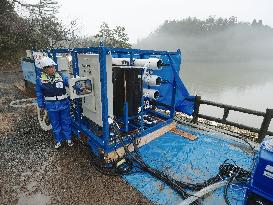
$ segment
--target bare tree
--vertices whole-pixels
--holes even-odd
[[[129,40],[128,34],[125,32],[125,28],[121,26],[116,26],[116,28],[112,29],[111,30],[108,24],[104,22],[100,27],[99,33],[95,35],[95,38],[97,38],[97,40],[103,41],[104,45],[110,47],[119,47],[130,48],[131,46],[132,45],[128,42]]]
[[[75,24],[72,23],[65,27],[64,24],[55,17],[59,7],[57,1],[53,0],[41,0],[36,4],[32,4],[26,3],[22,0],[0,0],[0,19],[1,17],[0,26],[0,62],[15,60],[13,61],[18,61],[19,56],[27,49],[35,48],[38,49],[43,49],[49,47],[58,47],[63,45],[72,38],[73,35],[76,36],[75,31]],[[17,9],[15,12],[15,5]]]
[[[57,0],[41,0],[36,4],[29,4],[23,3],[18,0],[12,0],[25,8],[29,11],[29,16],[27,19],[30,26],[29,29],[29,38],[33,42],[33,46],[39,49],[47,47],[53,47],[60,46],[66,41],[70,39],[74,30],[74,24],[72,23],[68,26],[64,26],[61,21],[59,21],[56,17],[59,7]]]

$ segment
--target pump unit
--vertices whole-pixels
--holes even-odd
[[[181,60],[181,54],[180,50],[174,52],[116,48],[102,47],[86,48],[60,49],[43,50],[42,55],[46,55],[54,59],[58,64],[57,68],[69,76],[69,91],[71,100],[72,120],[72,129],[74,134],[82,141],[88,144],[93,154],[105,162],[110,164],[122,156],[124,150],[121,141],[117,139],[115,134],[117,126],[125,142],[129,144],[132,143],[132,139],[136,140],[140,146],[148,142],[147,137],[153,133],[153,139],[173,128],[173,121],[176,109],[189,114],[193,113],[193,106],[194,102],[186,100],[189,95],[179,77],[179,72]],[[181,104],[176,102],[183,102],[183,106],[177,107]],[[36,72],[40,71],[36,67]],[[168,82],[162,84],[161,81]]]

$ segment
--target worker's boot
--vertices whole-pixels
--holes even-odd
[[[68,147],[69,145],[70,147],[73,146],[73,142],[71,140],[67,140]]]
[[[59,142],[55,144],[55,149],[57,149],[61,147],[61,142]]]

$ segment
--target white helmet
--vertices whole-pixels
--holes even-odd
[[[37,60],[36,66],[42,69],[45,67],[54,65],[58,65],[51,59],[52,58],[46,57],[41,58],[43,59]]]

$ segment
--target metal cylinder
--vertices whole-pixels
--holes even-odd
[[[163,65],[163,61],[161,59],[155,58],[150,58],[148,59],[134,59],[134,65],[137,66],[141,66],[151,69],[160,69]]]
[[[147,97],[151,99],[155,99],[155,101],[158,97],[159,99],[160,94],[158,90],[152,89],[143,89],[143,93],[144,97]]]
[[[148,59],[133,59],[134,66],[138,66],[147,68],[152,69],[160,69],[163,65],[163,61],[161,59],[155,58],[150,58]],[[122,66],[130,65],[130,58],[112,58],[112,64],[115,65],[119,66],[124,65]]]
[[[151,86],[159,86],[161,83],[161,77],[160,77],[156,75],[144,75],[143,78],[143,82],[148,85]]]
[[[125,65],[130,65],[130,58],[112,58],[112,65],[120,65],[118,66]]]

